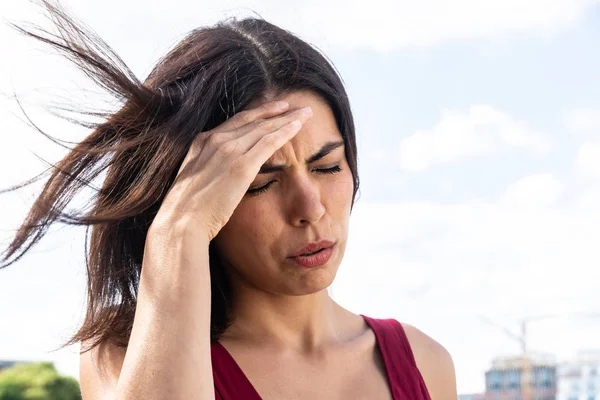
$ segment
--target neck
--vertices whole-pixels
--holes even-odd
[[[287,348],[291,348],[303,353],[309,353],[336,343],[343,341],[343,332],[347,332],[347,317],[349,312],[334,301],[329,295],[326,289],[309,295],[289,296],[273,294],[255,289],[245,288],[241,290],[234,290],[235,294],[233,301],[232,324],[223,337],[255,344],[271,344]]]

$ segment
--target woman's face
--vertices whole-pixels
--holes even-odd
[[[238,206],[228,222],[213,241],[225,263],[233,284],[281,295],[303,295],[317,292],[326,288],[332,283],[345,251],[353,192],[353,177],[346,161],[343,140],[330,107],[318,96],[311,92],[301,91],[280,98],[290,103],[290,110],[307,106],[312,107],[313,115],[302,127],[299,133],[274,154],[266,163],[286,166],[285,170],[266,174],[259,174],[250,186],[249,191]],[[307,244],[323,239],[330,240],[336,243],[329,261],[321,266],[308,268],[300,266],[288,258]],[[304,162],[330,142],[342,142],[341,146],[335,148],[322,158],[309,164]],[[254,102],[247,108],[253,108],[262,102]],[[250,192],[266,186],[265,190],[255,193]]]

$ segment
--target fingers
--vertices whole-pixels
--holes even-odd
[[[257,174],[260,168],[270,157],[299,131],[301,127],[312,115],[311,107],[306,107],[294,110],[282,115],[289,107],[288,103],[269,102],[250,110],[242,111],[204,136],[199,148],[205,160],[212,159],[211,163],[222,166],[226,159],[234,163],[234,169],[241,168],[244,172]],[[195,158],[195,155],[189,156]]]
[[[219,126],[219,131],[230,131],[237,130],[247,125],[252,124],[255,120],[270,118],[283,113],[287,111],[289,107],[289,103],[282,101],[271,101],[263,104],[258,107],[239,112]]]
[[[312,111],[310,107],[305,107],[290,112],[286,115],[265,120],[260,120],[241,128],[237,131],[238,138],[233,141],[239,143],[239,147],[245,152],[255,145],[260,140],[262,136],[273,133],[296,120],[300,121],[302,126],[312,115]]]
[[[236,130],[212,132],[205,140],[213,150],[220,152],[224,157],[234,156],[238,156],[246,153],[251,148],[264,136],[275,132],[287,125],[296,120],[303,124],[312,116],[312,111],[310,107],[303,108],[294,110],[282,116],[273,117],[269,119],[258,119]]]
[[[234,116],[217,127],[199,136],[198,140],[204,144],[208,142],[210,147],[218,147],[229,142],[237,139],[257,127],[261,126],[268,131],[268,127],[274,122],[274,118],[284,114],[289,108],[289,103],[282,101],[273,101],[265,103],[260,106],[253,109],[245,110],[238,113]],[[292,121],[289,117],[288,120],[278,125],[273,125],[272,130],[278,129],[281,126]],[[250,147],[243,147],[243,153]],[[240,146],[239,142],[231,145]]]
[[[258,136],[256,143],[244,154],[236,159],[234,166],[241,169],[245,173],[249,174],[252,178],[258,174],[261,166],[279,149],[299,132],[303,123],[300,119],[296,119],[272,132],[266,134],[262,133]],[[243,137],[256,136],[256,130]],[[309,119],[308,115],[305,119]]]

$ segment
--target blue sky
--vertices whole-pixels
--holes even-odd
[[[519,345],[477,316],[481,314],[516,331],[518,318],[555,312],[560,316],[531,324],[529,333],[533,350],[556,354],[558,361],[568,360],[578,348],[600,347],[600,319],[575,317],[577,311],[600,311],[600,78],[600,2],[583,0],[487,0],[371,1],[368,6],[354,2],[304,2],[286,5],[270,0],[213,4],[201,1],[106,2],[77,1],[63,2],[110,43],[140,77],[145,77],[154,61],[192,27],[213,23],[227,15],[247,15],[249,8],[317,45],[332,59],[346,83],[356,119],[362,190],[351,221],[350,242],[332,292],[337,301],[353,311],[377,317],[390,317],[416,325],[446,346],[455,358],[459,392],[483,391],[483,373],[495,356],[517,354]],[[80,321],[84,298],[83,229],[57,229],[18,264],[0,272],[0,322],[10,328],[0,331],[0,358],[53,359],[64,372],[77,375],[77,348],[49,354]],[[52,133],[66,139],[81,140],[87,132],[47,116],[38,106],[62,96],[88,105],[97,105],[102,95],[82,95],[81,88],[94,89],[73,67],[33,42],[20,37],[5,27],[0,28],[0,49],[9,61],[0,64],[0,93],[20,92],[33,117]],[[14,101],[2,96],[0,113],[5,131],[0,148],[0,186],[7,186],[32,176],[43,168],[31,151],[56,161],[63,153],[20,122]],[[34,192],[0,197],[0,232],[5,239],[23,216]],[[8,0],[0,5],[0,17],[40,22],[39,10],[18,0]]]

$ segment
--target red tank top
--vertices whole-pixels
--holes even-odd
[[[377,344],[383,359],[389,384],[393,395],[393,400],[431,400],[422,376],[418,369],[407,337],[401,324],[396,319],[380,319],[368,317],[360,314],[375,334]],[[214,342],[211,347],[214,383],[216,400],[261,400],[260,396],[229,352],[218,342]]]

